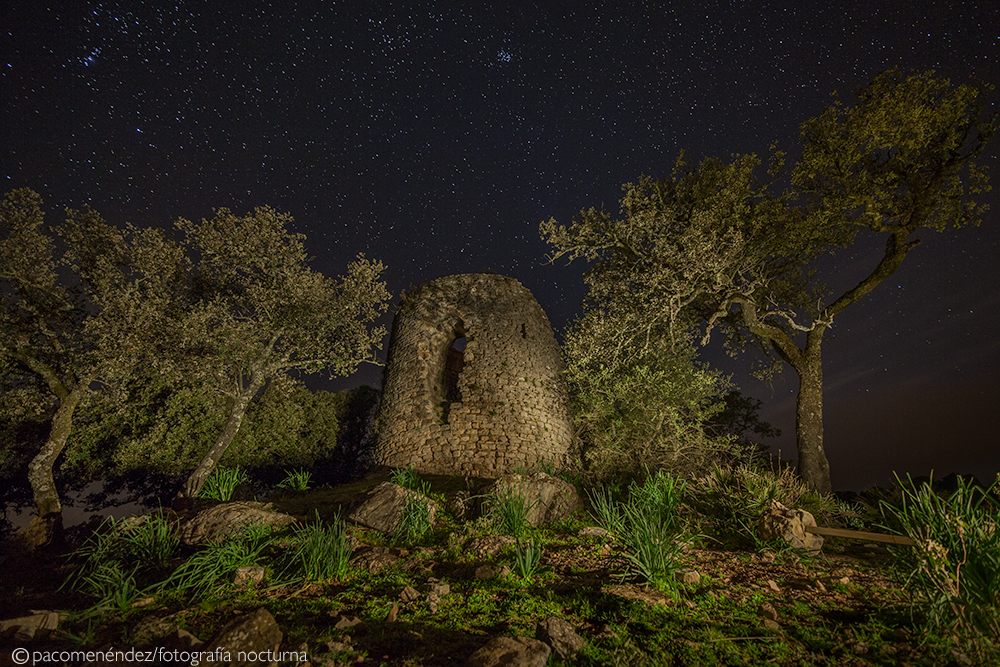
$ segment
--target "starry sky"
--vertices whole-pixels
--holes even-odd
[[[547,265],[537,225],[551,217],[568,224],[582,207],[616,209],[623,182],[667,174],[680,149],[693,159],[767,150],[772,141],[793,149],[799,123],[821,112],[835,89],[846,100],[879,73],[894,66],[1000,83],[1000,3],[995,0],[716,0],[641,2],[454,2],[176,0],[172,2],[7,0],[0,9],[0,180],[3,192],[26,185],[41,193],[52,214],[88,203],[112,223],[169,226],[177,217],[208,218],[216,206],[243,213],[263,203],[293,214],[319,270],[338,275],[359,251],[385,262],[392,294],[443,275],[488,270],[515,277],[534,293],[558,330],[580,309],[584,263]],[[945,235],[929,232],[895,275],[839,317],[824,345],[826,444],[836,490],[891,482],[891,473],[972,472],[989,482],[1000,468],[1000,440],[993,416],[1000,401],[1000,203],[994,191],[984,225]],[[784,430],[771,448],[794,459],[794,397],[798,379],[790,369],[768,385],[749,378],[750,358],[728,359],[716,341],[703,358],[730,373],[744,392],[764,401],[764,418]],[[859,281],[879,259],[881,243],[863,237],[856,246],[821,267],[831,286],[845,288]],[[379,384],[381,370],[369,366],[340,385]],[[984,159],[999,181],[996,141]]]

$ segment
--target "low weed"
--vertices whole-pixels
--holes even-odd
[[[1000,518],[1000,503],[994,495],[998,481],[985,491],[972,486],[959,477],[957,490],[947,499],[935,493],[929,483],[918,485],[908,475],[905,483],[896,477],[903,494],[898,507],[883,502],[881,506],[890,526],[898,526],[918,544],[914,547],[896,548],[892,551],[908,571],[907,585],[921,590],[923,599],[913,601],[913,609],[922,613],[928,630],[958,637],[966,650],[980,659],[1000,657],[1000,533],[996,526]]]

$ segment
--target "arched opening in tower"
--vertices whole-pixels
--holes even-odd
[[[464,352],[467,340],[464,335],[459,335],[452,343],[447,352],[443,381],[445,398],[448,403],[461,402],[462,398],[459,383],[459,379],[465,365]]]

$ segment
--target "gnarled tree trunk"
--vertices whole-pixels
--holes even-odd
[[[227,424],[205,456],[191,475],[177,496],[178,506],[184,506],[197,497],[202,487],[235,437],[239,429],[251,401],[264,384],[264,374],[256,371],[252,376],[250,385],[237,397],[233,401]]]
[[[50,433],[46,443],[28,465],[28,477],[33,493],[36,511],[36,515],[31,530],[31,541],[36,545],[46,543],[59,536],[62,526],[61,503],[54,480],[53,471],[55,463],[64,448],[72,427],[72,417],[79,402],[88,391],[89,382],[81,382],[71,391],[60,395],[59,406],[53,418]]]

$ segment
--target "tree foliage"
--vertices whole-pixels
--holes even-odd
[[[704,327],[700,342],[707,343],[713,331],[722,328],[733,351],[752,341],[778,362],[789,363],[800,376],[796,426],[800,473],[812,488],[825,493],[831,490],[829,467],[823,446],[821,342],[833,319],[891,275],[920,240],[914,236],[922,227],[939,231],[977,223],[984,208],[973,197],[988,189],[985,173],[975,162],[996,128],[996,119],[986,117],[983,87],[953,84],[930,73],[907,75],[894,70],[880,76],[858,94],[860,102],[847,108],[838,101],[801,127],[802,156],[790,170],[784,170],[785,155],[774,150],[768,175],[789,174],[790,187],[775,195],[775,182],[761,180],[756,156],[736,156],[729,162],[710,157],[694,168],[679,160],[672,176],[659,181],[648,178],[624,186],[620,218],[595,209],[584,210],[568,228],[551,220],[541,224],[542,236],[556,247],[552,257],[584,258],[594,263],[587,276],[590,302],[602,304],[610,311],[643,309],[646,317],[622,321],[625,339],[644,339],[664,327],[671,333],[650,338],[670,345],[695,322]],[[815,259],[857,242],[861,231],[869,238],[884,237],[884,255],[865,278],[840,294],[831,294],[814,274]]]
[[[134,368],[136,361],[128,350],[127,341],[108,339],[99,333],[101,326],[114,319],[128,319],[154,328],[159,320],[157,312],[167,297],[158,281],[140,279],[151,269],[156,276],[171,276],[170,262],[181,259],[179,254],[166,251],[169,245],[158,230],[138,230],[130,226],[123,232],[105,223],[93,209],[67,210],[65,220],[55,227],[45,224],[40,195],[26,188],[10,191],[0,205],[0,369],[8,393],[5,402],[21,413],[50,413],[51,426],[44,444],[33,455],[27,469],[38,517],[43,521],[43,539],[61,525],[61,504],[51,471],[71,432],[76,407],[95,385],[111,385]],[[112,307],[125,289],[135,294],[128,311]]]
[[[105,474],[122,475],[139,470],[175,475],[195,467],[213,443],[228,419],[226,398],[219,394],[200,391],[198,387],[185,384],[168,385],[156,378],[140,377],[129,382],[128,399],[124,402],[104,400],[97,394],[81,405],[78,426],[71,439],[62,468],[83,479],[92,479]],[[223,459],[228,465],[248,468],[310,466],[327,455],[337,443],[340,421],[346,410],[347,396],[324,391],[313,392],[288,376],[277,376],[248,409],[243,425]]]
[[[359,255],[342,278],[332,279],[309,267],[302,236],[286,229],[292,218],[264,206],[241,218],[226,209],[217,210],[214,217],[197,224],[181,219],[176,226],[184,235],[184,245],[194,256],[195,281],[185,311],[176,321],[170,336],[172,351],[167,358],[187,380],[226,398],[228,411],[227,422],[180,494],[192,499],[237,434],[249,404],[263,388],[266,381],[292,371],[311,372],[326,370],[331,376],[350,374],[362,361],[372,361],[385,333],[384,327],[368,327],[385,309],[389,296],[384,283],[378,279],[385,266]]]
[[[287,375],[290,371],[348,374],[362,361],[371,360],[385,331],[368,325],[383,312],[389,295],[379,278],[383,265],[360,256],[335,280],[309,268],[302,237],[285,229],[291,218],[265,207],[241,218],[222,208],[211,219],[197,224],[181,219],[176,226],[184,238],[174,242],[161,229],[114,228],[91,209],[68,210],[63,224],[45,225],[39,196],[26,188],[10,192],[0,205],[0,378],[4,382],[3,418],[10,423],[51,423],[49,434],[28,465],[37,513],[55,526],[62,510],[52,471],[71,434],[78,405],[91,399],[108,413],[80,443],[108,443],[113,432],[131,438],[116,465],[127,467],[141,456],[145,462],[187,461],[210,433],[213,441],[184,491],[192,497],[235,437],[249,405],[269,385],[252,414],[257,423],[278,427],[243,434],[235,452],[244,458],[268,457],[294,440],[299,461],[311,457],[322,444],[335,442],[336,420],[330,404],[309,399]],[[79,464],[100,459],[81,450],[70,459]],[[5,448],[24,456],[25,448],[5,442]],[[137,401],[144,409],[128,411],[128,402]],[[105,396],[99,400],[89,394],[99,389]]]

